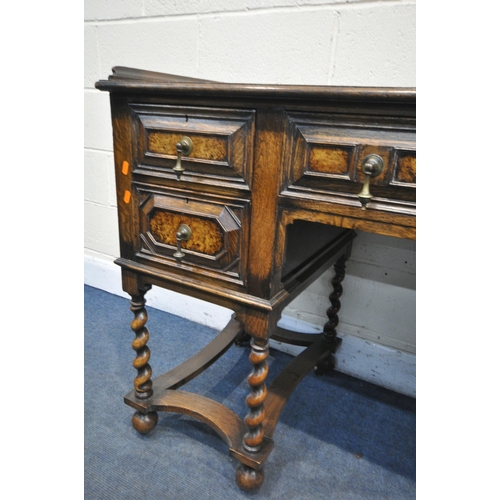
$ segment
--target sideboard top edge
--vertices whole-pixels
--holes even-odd
[[[121,68],[114,68],[114,74],[110,76],[108,80],[100,80],[94,85],[98,90],[114,92],[149,93],[160,93],[217,96],[234,96],[263,98],[272,96],[285,98],[300,99],[367,100],[378,100],[404,102],[414,102],[416,98],[416,89],[412,87],[372,87],[350,86],[302,85],[280,84],[257,84],[223,83],[133,69]]]

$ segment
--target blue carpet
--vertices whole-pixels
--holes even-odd
[[[382,499],[406,500],[416,498],[416,407],[415,400],[336,372],[322,377],[310,373],[303,380],[286,406],[274,434],[275,447],[265,465],[265,482],[257,492],[244,493],[234,483],[234,472],[237,462],[228,455],[228,448],[207,425],[183,415],[160,413],[158,426],[147,436],[139,435],[131,426],[132,409],[123,403],[123,396],[131,390],[135,371],[131,364],[135,354],[130,345],[135,335],[130,329],[131,314],[127,300],[85,285],[85,499],[90,500],[161,500],[285,499],[289,500],[326,499],[353,500]],[[152,376],[157,376],[191,356],[216,335],[214,330],[148,307]],[[243,418],[246,413],[245,398],[249,391],[245,380],[249,372],[248,349],[233,346],[225,355],[201,375],[183,387],[187,390],[201,393],[226,405]],[[269,381],[285,366],[292,357],[271,349]]]

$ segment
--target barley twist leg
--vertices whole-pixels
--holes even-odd
[[[131,328],[134,332],[136,336],[132,343],[132,347],[136,353],[136,357],[133,362],[133,366],[137,371],[137,375],[134,380],[135,395],[137,399],[146,399],[152,396],[153,392],[151,377],[152,375],[152,370],[149,364],[150,355],[150,351],[147,345],[149,338],[149,332],[146,326],[147,318],[147,312],[145,308],[145,302],[144,294],[132,296],[131,305],[130,309],[134,314],[134,318],[131,323]],[[145,414],[136,411],[132,418],[133,427],[140,433],[145,434],[149,432],[156,426],[158,419],[158,413],[152,412]]]
[[[344,254],[334,265],[335,274],[332,280],[333,291],[329,296],[329,300],[331,304],[327,311],[328,322],[324,325],[323,334],[323,340],[332,345],[332,352],[329,356],[319,363],[315,369],[315,373],[319,375],[333,371],[335,364],[335,359],[332,353],[337,349],[341,339],[337,338],[337,327],[339,323],[339,318],[338,314],[340,310],[341,306],[340,298],[343,293],[343,288],[342,283],[345,277],[346,257]]]
[[[253,453],[261,450],[264,437],[263,421],[265,417],[264,402],[267,394],[267,390],[265,382],[268,372],[267,358],[269,354],[269,346],[268,342],[256,338],[252,338],[251,343],[251,352],[249,358],[252,365],[252,371],[248,377],[248,383],[251,389],[251,393],[246,397],[246,403],[250,410],[244,420],[248,430],[243,439],[243,447],[249,452]],[[244,464],[240,463],[236,470],[236,482],[241,489],[248,491],[257,489],[262,483],[264,479],[264,472],[262,468],[258,469],[254,469]]]

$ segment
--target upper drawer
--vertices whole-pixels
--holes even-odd
[[[177,179],[173,169],[177,159],[176,145],[184,135],[191,139],[193,147],[189,156],[181,156],[182,166],[185,170],[181,177],[183,181],[231,186],[246,190],[250,189],[253,152],[253,141],[255,125],[255,112],[251,110],[244,110],[144,104],[131,104],[135,142],[133,146],[137,164],[134,171],[169,179]]]
[[[383,159],[383,169],[381,173],[370,180],[370,194],[374,195],[370,205],[381,208],[394,202],[404,205],[414,205],[416,198],[416,159],[415,126],[414,120],[370,117],[351,117],[339,115],[287,113],[283,194],[307,193],[308,197],[334,197],[336,201],[355,206],[360,206],[357,195],[361,190],[365,176],[361,170],[363,161],[368,155],[375,154]]]

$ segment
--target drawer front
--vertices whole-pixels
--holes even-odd
[[[232,282],[237,285],[243,285],[245,280],[245,268],[246,258],[245,245],[248,227],[248,202],[241,200],[229,200],[211,199],[206,196],[201,200],[194,194],[155,192],[138,187],[140,203],[139,213],[140,235],[140,247],[137,257],[144,262],[168,267],[182,273],[195,273]],[[177,250],[177,233],[183,225],[189,228],[189,239],[179,241],[182,255],[180,262],[174,256]]]
[[[306,193],[312,198],[329,196],[336,197],[344,203],[360,206],[357,195],[361,190],[365,176],[361,169],[364,159],[369,155],[376,154],[383,159],[383,171],[370,179],[370,192],[373,196],[372,204],[384,205],[392,200],[414,205],[416,198],[416,161],[415,128],[414,122],[400,118],[396,120],[375,118],[354,118],[337,115],[310,115],[287,113],[283,194]]]
[[[201,183],[206,185],[217,183],[246,190],[250,190],[255,122],[255,112],[251,110],[237,110],[161,105],[131,104],[133,127],[135,131],[134,155],[137,159],[135,173],[144,173],[167,179],[177,179],[173,169],[176,165],[177,155],[176,144],[184,137],[191,139],[193,147],[191,153],[181,157],[182,166],[185,170],[181,177],[183,181]]]

